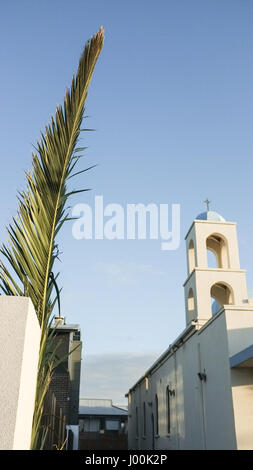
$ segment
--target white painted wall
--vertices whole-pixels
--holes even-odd
[[[129,426],[129,445],[131,449],[152,449],[151,412],[155,413],[154,409],[155,403],[155,395],[157,394],[159,402],[159,436],[154,438],[155,449],[237,449],[231,381],[228,346],[226,315],[225,310],[211,319],[200,330],[196,329],[194,333],[149,376],[149,390],[145,391],[145,382],[139,383],[131,394]],[[139,430],[142,430],[142,412],[144,399],[153,405],[147,405],[147,435],[144,440],[141,432],[139,432],[138,440],[136,435],[135,408],[139,408]],[[168,437],[167,427],[166,392],[167,384],[176,391],[175,397],[171,397],[171,433]],[[198,372],[205,372],[207,377],[206,382],[199,380]]]
[[[253,367],[243,368],[238,367],[231,370],[232,391],[234,408],[235,424],[237,444],[237,448],[240,450],[253,450]]]
[[[206,382],[202,382],[203,394],[203,406],[204,410],[206,449],[236,449],[235,429],[233,408],[228,343],[226,324],[226,312],[224,311],[219,315],[214,316],[213,319],[198,332],[201,362],[201,370],[206,370],[207,378]]]
[[[28,450],[30,446],[33,413],[34,409],[40,337],[40,329],[37,317],[30,299],[25,297],[0,296],[0,385],[0,450]]]
[[[253,344],[253,306],[246,304],[239,306],[227,306],[226,311],[226,320],[228,339],[229,351],[229,355],[231,356],[245,349]]]
[[[253,367],[236,367],[231,370],[231,379],[233,402],[235,421],[235,427],[237,443],[237,448],[241,450],[253,450]],[[226,311],[226,322],[228,339],[229,355],[232,356],[252,345],[253,341],[253,308],[251,304],[238,307],[230,306]]]
[[[151,413],[155,414],[155,397],[157,393],[159,404],[159,436],[154,437],[154,449],[253,449],[253,373],[250,367],[239,367],[231,370],[229,360],[231,356],[252,344],[253,321],[253,306],[244,306],[238,307],[230,306],[213,317],[203,326],[186,339],[175,352],[169,354],[162,364],[150,371],[149,378],[149,387],[146,391],[144,380],[136,385],[135,390],[131,390],[131,402],[129,406],[129,449],[152,449],[152,438]],[[166,390],[168,385],[176,391],[175,397],[171,397],[171,433],[168,437],[167,428]],[[147,436],[143,436],[143,401],[146,402]],[[138,407],[139,427],[139,436],[136,435],[136,407]],[[198,376],[199,372],[206,372],[207,381],[201,381]]]

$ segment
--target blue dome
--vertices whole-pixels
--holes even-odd
[[[207,211],[200,214],[195,218],[198,220],[206,220],[220,222],[225,222],[225,220],[221,215],[216,212],[212,211]]]

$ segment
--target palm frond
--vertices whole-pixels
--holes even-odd
[[[6,295],[23,295],[31,297],[41,328],[41,340],[37,389],[32,445],[34,447],[43,406],[43,402],[53,365],[45,360],[49,344],[48,337],[50,316],[52,311],[51,295],[53,286],[50,278],[57,255],[57,248],[56,237],[64,222],[69,218],[65,206],[67,199],[78,191],[67,191],[67,181],[73,174],[73,170],[83,148],[77,147],[88,89],[96,62],[102,49],[104,37],[103,28],[87,42],[80,60],[77,73],[73,78],[71,87],[66,93],[63,106],[57,107],[55,117],[51,117],[51,121],[36,146],[37,151],[32,156],[32,171],[26,173],[27,189],[19,194],[19,203],[18,214],[8,228],[9,246],[3,245],[0,251],[8,263],[0,262],[0,289]]]

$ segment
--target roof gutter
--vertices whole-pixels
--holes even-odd
[[[134,391],[137,386],[149,375],[159,366],[166,360],[168,356],[173,354],[184,342],[185,337],[189,335],[193,330],[196,331],[198,325],[198,321],[192,321],[191,323],[176,339],[154,363],[146,372],[135,384],[134,386],[130,388],[128,393],[124,396],[127,397],[130,392]]]

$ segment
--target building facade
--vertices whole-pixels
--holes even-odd
[[[216,212],[208,211],[199,215],[193,222],[185,238],[186,242],[188,275],[184,284],[186,329],[128,392],[129,410],[129,449],[253,449],[253,300],[248,298],[245,271],[240,268],[236,228],[235,222],[228,222]]]
[[[53,348],[57,347],[56,352],[57,356],[62,359],[53,372],[46,399],[45,406],[45,410],[43,418],[43,422],[48,428],[46,448],[59,448],[64,441],[66,450],[77,450],[79,443],[79,420],[78,416],[79,410],[79,396],[82,346],[80,328],[78,324],[66,324],[64,317],[55,317],[55,322],[52,327],[54,331],[55,337]]]
[[[79,417],[80,441],[80,450],[120,450],[127,449],[127,427],[128,413],[126,409],[113,405],[112,400],[106,399],[98,399],[80,398]]]

